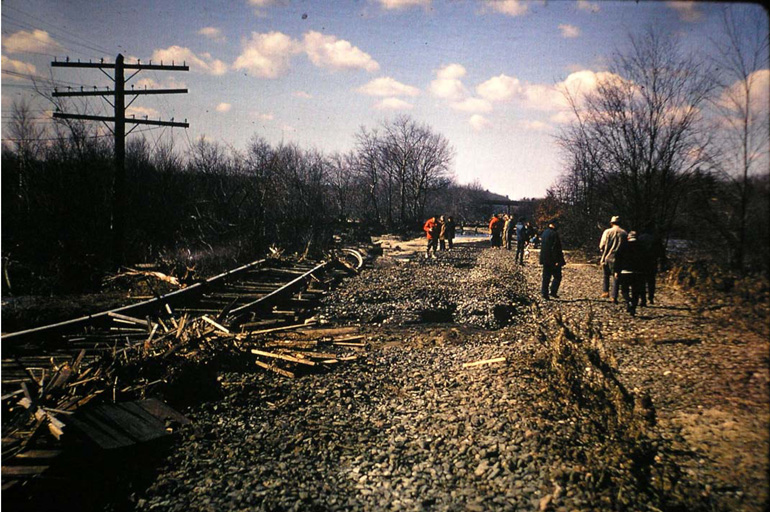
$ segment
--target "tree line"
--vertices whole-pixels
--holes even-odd
[[[355,147],[348,153],[327,154],[291,143],[271,144],[256,134],[243,151],[202,137],[181,150],[171,140],[158,139],[154,144],[142,136],[129,137],[126,148],[125,262],[159,262],[197,267],[198,271],[215,270],[265,254],[270,246],[317,255],[329,247],[335,235],[364,236],[382,232],[415,232],[430,213],[454,214],[459,222],[483,220],[491,211],[476,201],[491,195],[477,184],[461,185],[454,179],[451,166],[454,153],[447,139],[429,126],[404,115],[369,128],[361,127],[355,135]],[[111,269],[112,182],[114,175],[112,141],[96,132],[94,125],[69,120],[46,128],[35,122],[28,103],[16,103],[12,109],[12,117],[2,155],[2,245],[5,292],[22,293],[35,283],[40,290],[74,291],[97,288],[104,272]]]
[[[760,20],[747,19],[725,10],[722,37],[714,42],[714,58],[685,52],[674,38],[651,28],[631,37],[627,49],[615,53],[595,89],[587,94],[564,90],[574,119],[557,137],[567,163],[559,179],[549,190],[543,206],[565,223],[564,236],[572,246],[595,247],[612,214],[621,216],[627,228],[653,233],[664,239],[679,238],[687,241],[692,252],[702,251],[711,258],[739,270],[766,269],[770,258],[770,237],[768,231],[770,185],[768,113],[768,49],[767,26]]]

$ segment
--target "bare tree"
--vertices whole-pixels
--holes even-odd
[[[631,37],[628,51],[615,53],[607,76],[599,80],[596,90],[580,98],[574,93],[566,92],[576,120],[560,137],[562,147],[571,155],[576,181],[587,188],[597,188],[601,196],[592,196],[603,203],[599,209],[590,204],[591,210],[611,210],[624,216],[631,225],[639,229],[652,229],[664,234],[669,232],[681,200],[683,179],[701,163],[707,141],[701,126],[701,109],[712,91],[712,85],[706,64],[693,56],[683,55],[676,40],[649,29],[640,35]]]
[[[727,183],[728,191],[725,211],[710,217],[727,239],[731,263],[737,268],[743,268],[746,253],[752,178],[768,171],[768,152],[770,144],[768,90],[770,86],[770,72],[767,68],[769,43],[765,17],[752,16],[750,11],[733,8],[723,10],[722,31],[719,38],[713,41],[716,52],[714,59],[720,91],[712,103],[718,115],[716,121],[718,137],[715,146],[715,167]]]

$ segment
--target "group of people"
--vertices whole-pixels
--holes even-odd
[[[603,288],[602,297],[607,298],[611,297],[613,303],[617,303],[619,291],[622,296],[629,314],[634,316],[638,306],[644,307],[648,304],[654,304],[656,275],[659,262],[664,261],[665,253],[663,245],[659,239],[648,233],[639,234],[635,231],[626,231],[620,226],[621,222],[619,216],[613,216],[610,221],[610,227],[604,231],[599,246],[601,253],[600,264],[603,270]]]
[[[601,254],[600,265],[603,271],[603,287],[602,298],[611,298],[613,303],[618,304],[618,294],[622,296],[627,311],[631,316],[635,316],[637,307],[655,304],[655,283],[658,265],[665,257],[665,249],[660,239],[650,234],[639,234],[635,231],[626,231],[620,225],[622,220],[617,216],[613,216],[610,221],[610,227],[603,232],[599,246]],[[552,220],[542,235],[540,261],[543,267],[542,274],[541,295],[546,301],[551,297],[558,297],[558,292],[562,277],[562,267],[566,264],[559,236],[556,230],[556,223]]]
[[[507,214],[497,214],[492,216],[489,223],[490,240],[493,247],[503,247],[508,250],[512,249],[514,237],[516,241],[516,253],[515,258],[516,262],[523,265],[524,256],[527,245],[539,239],[536,231],[533,226],[522,217],[514,225],[514,216]]]
[[[440,246],[440,251],[448,251],[452,249],[455,236],[456,225],[451,216],[440,215],[442,216],[433,216],[425,222],[423,229],[426,233],[428,243],[425,258],[436,258],[436,253]]]
[[[660,240],[651,234],[639,234],[635,231],[627,231],[622,228],[620,217],[612,216],[609,227],[603,232],[599,246],[601,254],[600,265],[603,271],[603,291],[600,297],[611,298],[613,303],[618,304],[618,294],[622,295],[628,314],[635,315],[638,305],[644,307],[648,304],[654,304],[656,278],[658,263],[665,258],[665,250]],[[562,278],[562,268],[566,263],[556,221],[550,221],[540,237],[529,222],[522,218],[515,223],[512,214],[494,214],[489,223],[491,246],[512,249],[512,240],[516,240],[515,262],[523,266],[525,252],[529,244],[539,244],[542,269],[541,296],[546,300],[557,297]],[[428,242],[425,258],[436,257],[437,250],[452,250],[456,224],[450,216],[431,217],[423,226]]]

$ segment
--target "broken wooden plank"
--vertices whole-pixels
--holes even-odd
[[[315,366],[315,363],[309,360],[295,357],[288,355],[264,351],[256,349],[252,349],[251,352],[252,354],[279,359],[287,361],[306,365],[311,366]]]
[[[16,455],[16,458],[23,459],[51,459],[56,457],[63,452],[60,450],[27,450]]]
[[[282,369],[274,365],[268,364],[258,360],[254,362],[261,367],[279,374],[283,376],[291,378],[295,378],[295,374],[287,370]]]
[[[294,354],[313,359],[333,359],[337,358],[337,355],[333,353],[316,352],[300,351],[293,351]]]
[[[498,357],[496,358],[487,359],[470,362],[463,363],[462,367],[465,368],[474,367],[506,361],[506,357]]]
[[[112,318],[117,320],[121,320],[125,322],[129,322],[137,325],[146,326],[148,325],[148,321],[145,319],[141,319],[122,314],[113,312],[114,311],[110,311],[106,314]]]
[[[336,342],[349,342],[356,341],[362,339],[366,338],[365,337],[364,335],[357,335],[353,336],[348,336],[339,338],[335,338],[331,341]]]
[[[304,349],[315,348],[319,343],[315,340],[272,340],[264,343],[264,347],[279,347],[300,349]]]
[[[297,329],[304,327],[306,327],[306,324],[295,324],[291,325],[268,329],[253,331],[246,332],[245,334],[254,335],[265,334],[274,332],[278,332],[290,330]]]
[[[311,335],[317,337],[322,337],[340,335],[348,334],[360,331],[358,326],[348,326],[346,327],[322,328],[309,329],[303,330],[303,334]]]
[[[46,465],[33,466],[29,465],[7,466],[3,464],[1,471],[3,477],[18,476],[35,476],[41,474],[50,468]]]
[[[361,343],[353,342],[342,342],[332,341],[333,345],[338,346],[346,347],[359,348],[365,348],[366,344],[362,342]]]
[[[227,334],[231,334],[230,333],[229,329],[228,329],[214,320],[205,315],[204,315],[200,318],[206,322],[213,326],[219,330]]]

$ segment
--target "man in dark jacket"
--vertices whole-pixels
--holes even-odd
[[[664,245],[659,237],[650,233],[643,233],[638,235],[638,241],[644,249],[645,255],[644,276],[640,299],[641,306],[645,308],[648,299],[650,305],[654,305],[654,300],[656,284],[656,277],[659,261],[662,268],[664,267],[666,255]]]
[[[614,270],[620,286],[622,297],[626,304],[627,310],[631,316],[635,316],[636,308],[639,303],[640,296],[644,288],[644,279],[645,275],[647,254],[641,243],[637,241],[637,235],[635,231],[632,231],[627,234],[627,239],[622,242],[615,256]]]
[[[524,222],[524,219],[520,219],[516,225],[516,238],[517,244],[515,258],[516,262],[521,265],[525,264],[523,260],[525,247],[528,240],[528,231],[527,226]]]
[[[541,293],[543,299],[549,300],[549,284],[550,286],[550,297],[558,298],[558,291],[562,277],[562,268],[566,263],[564,256],[560,239],[556,229],[555,221],[551,221],[541,237],[540,263],[543,267]]]

